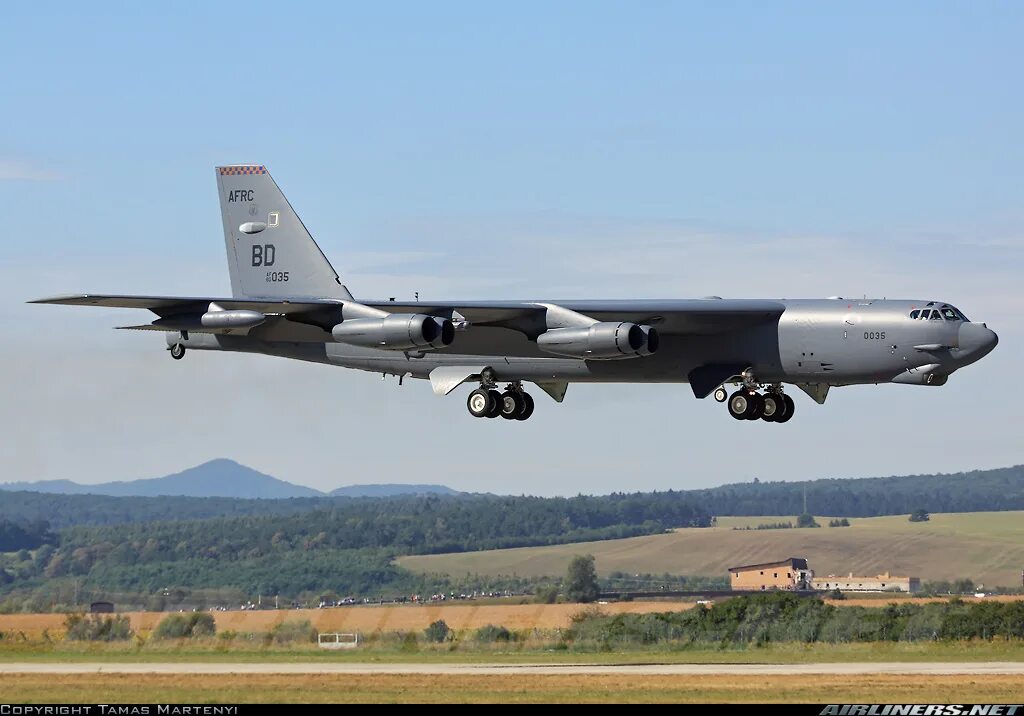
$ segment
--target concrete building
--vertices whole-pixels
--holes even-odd
[[[806,559],[798,558],[790,558],[780,561],[734,567],[729,568],[731,590],[757,590],[761,591],[780,590],[792,591],[809,589],[813,578],[813,573],[808,567]]]
[[[879,592],[892,591],[913,593],[920,591],[921,585],[920,579],[916,577],[908,577],[892,576],[888,572],[875,576],[856,576],[851,573],[847,576],[841,576],[831,575],[814,578],[811,585],[815,590],[830,591],[837,589],[844,592],[849,591]]]

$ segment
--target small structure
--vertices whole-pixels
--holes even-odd
[[[318,636],[318,647],[332,650],[353,649],[359,646],[359,637],[358,633],[320,633]]]
[[[90,609],[90,613],[114,613],[115,611],[114,605],[112,602],[104,601],[91,602]]]
[[[729,568],[731,589],[741,591],[758,590],[762,591],[777,590],[797,591],[810,589],[814,574],[808,567],[806,559],[792,557],[787,559],[773,562],[733,567]]]
[[[812,587],[817,590],[826,591],[839,590],[843,592],[849,591],[858,592],[899,592],[914,593],[921,590],[921,582],[919,577],[893,576],[887,572],[886,573],[874,576],[854,576],[852,572],[847,576],[843,577],[832,575],[813,579]]]

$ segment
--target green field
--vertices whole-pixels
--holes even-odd
[[[968,579],[989,586],[1021,586],[1021,571],[1024,566],[1024,511],[943,514],[933,514],[929,522],[910,523],[906,515],[869,518],[851,518],[851,527],[807,529],[739,530],[732,528],[795,520],[794,516],[720,517],[716,527],[679,529],[670,533],[625,539],[529,548],[401,557],[397,563],[412,570],[460,576],[466,574],[562,577],[573,555],[593,553],[599,574],[614,572],[724,576],[728,567],[803,556],[817,575],[876,575],[887,571],[894,575],[921,577],[922,581]],[[827,526],[829,517],[817,517],[818,522]]]

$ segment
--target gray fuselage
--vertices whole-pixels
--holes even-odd
[[[334,342],[330,334],[316,327],[281,320],[270,321],[245,335],[190,334],[187,340],[168,333],[168,343],[179,343],[188,348],[259,353],[389,374],[426,378],[433,369],[444,366],[488,365],[498,381],[629,382],[687,382],[692,371],[706,365],[734,365],[748,367],[759,383],[819,384],[833,386],[893,382],[929,385],[940,385],[950,373],[985,356],[995,345],[998,337],[983,324],[969,322],[953,306],[935,301],[820,299],[764,301],[728,300],[729,306],[768,305],[782,309],[768,320],[718,331],[713,320],[684,334],[662,329],[660,349],[654,355],[616,360],[588,360],[552,357],[540,351],[528,334],[511,328],[473,325],[458,333],[450,347],[423,352],[378,350]],[[558,305],[600,316],[599,302],[559,301]],[[910,316],[922,310],[940,312],[938,318],[921,320]],[[636,301],[635,306],[651,305],[652,314],[665,301]],[[715,300],[702,299],[691,303],[712,304]],[[411,311],[410,304],[400,304],[398,310]],[[527,307],[541,302],[522,302]]]

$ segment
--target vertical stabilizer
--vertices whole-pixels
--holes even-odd
[[[339,280],[337,274],[286,199],[264,166],[256,165],[217,166],[216,174],[233,296],[251,298],[329,298],[351,300],[352,296]]]

